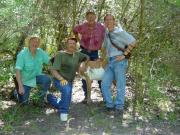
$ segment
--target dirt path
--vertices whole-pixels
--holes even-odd
[[[3,123],[1,129],[0,134],[5,135],[3,134],[12,135],[72,135],[70,134],[77,135],[177,135],[180,133],[180,129],[177,128],[180,123],[176,122],[172,123],[165,121],[161,121],[154,118],[150,120],[143,119],[140,115],[138,119],[134,119],[132,116],[132,109],[130,104],[127,109],[124,113],[123,118],[119,117],[116,117],[112,114],[107,113],[104,109],[104,104],[103,104],[101,95],[99,91],[98,86],[96,82],[93,83],[92,88],[92,95],[93,103],[89,105],[82,104],[81,102],[83,99],[83,93],[78,79],[74,86],[73,93],[73,101],[71,105],[70,111],[69,118],[67,122],[61,122],[56,110],[49,106],[45,108],[40,108],[32,105],[24,107],[18,108],[17,104],[9,108],[8,107],[5,117],[7,121],[2,121],[7,124],[3,129]],[[9,127],[7,126],[9,121]]]

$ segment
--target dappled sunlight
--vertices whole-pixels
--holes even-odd
[[[127,99],[132,99],[134,95],[132,91],[134,90],[132,90],[132,86],[130,87],[131,86],[126,86],[126,95],[125,95]]]
[[[0,128],[3,128],[3,130],[15,130],[15,134],[30,134],[39,133],[46,134],[50,133],[55,135],[62,134],[73,134],[80,133],[78,134],[88,135],[96,133],[97,134],[101,134],[108,135],[112,133],[116,133],[125,134],[127,133],[132,134],[141,135],[145,133],[150,134],[165,133],[165,131],[161,129],[166,127],[166,131],[171,132],[167,127],[170,125],[162,123],[161,122],[160,127],[158,122],[154,121],[154,117],[149,115],[143,116],[142,114],[135,112],[135,119],[133,116],[133,104],[131,103],[127,105],[127,109],[125,109],[123,116],[120,118],[112,114],[108,114],[104,109],[104,105],[102,97],[97,81],[93,81],[91,88],[92,92],[91,98],[93,102],[88,105],[80,103],[84,98],[84,94],[82,88],[81,80],[78,78],[75,79],[73,90],[72,103],[70,109],[69,118],[67,122],[60,121],[58,110],[49,105],[44,108],[37,107],[36,105],[32,104],[32,99],[29,106],[24,106],[20,107],[13,101],[1,101],[1,109],[7,110],[7,112],[4,118],[8,119],[6,121],[0,120]],[[163,101],[163,100],[159,102],[159,106],[163,110],[172,111],[173,106],[171,102]],[[129,99],[125,102],[129,102],[133,97],[132,88],[127,85],[126,98]],[[51,92],[57,96],[59,96],[59,91],[53,91]],[[12,122],[12,127],[7,127],[11,125],[7,121]]]
[[[84,98],[84,92],[82,88],[82,83],[80,79],[81,78],[76,78],[74,82],[72,98],[72,102],[77,103],[81,102]],[[95,80],[94,80],[91,85],[91,100],[94,102],[102,102],[103,100],[103,98],[101,92],[99,88],[99,85],[97,81]],[[132,99],[133,95],[131,88],[132,90],[132,88],[128,86],[126,88],[126,95],[125,95],[127,99]],[[113,91],[114,95],[116,91],[114,86],[112,86]]]
[[[25,121],[24,125],[28,127],[29,125],[30,127],[31,122],[29,121]]]
[[[81,102],[84,98],[84,95],[82,87],[82,83],[80,79],[81,78],[75,78],[75,81],[73,83],[73,89],[72,93],[73,91],[72,96],[72,102],[77,103]]]
[[[57,113],[57,110],[52,108],[49,108],[45,109],[45,114],[48,115],[55,113]]]
[[[159,109],[165,112],[170,112],[174,111],[174,109],[175,105],[170,101],[163,99],[161,99],[158,104]]]
[[[82,88],[82,83],[80,78],[76,78],[74,82],[72,98],[72,102],[77,103],[81,102],[84,98],[84,92]],[[98,81],[93,81],[91,85],[91,100],[94,102],[99,102],[103,101],[103,99],[100,91],[99,86],[97,82]]]
[[[122,124],[122,126],[127,128],[128,126],[129,128],[129,124],[125,121],[123,121]]]
[[[16,105],[16,102],[12,101],[0,101],[0,106],[1,104],[0,109],[1,111],[1,109],[4,110]]]
[[[46,120],[43,118],[36,118],[36,121],[39,122],[44,122]]]
[[[124,113],[123,116],[123,121],[125,121],[127,123],[132,123],[134,121],[133,116],[129,113]]]
[[[3,119],[2,121],[0,118],[0,127],[1,129],[4,125]]]

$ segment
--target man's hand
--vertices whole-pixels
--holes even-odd
[[[22,95],[24,94],[24,87],[21,85],[20,84],[18,91],[19,94]]]
[[[124,52],[124,55],[128,55],[130,53],[130,49],[129,48],[125,50],[127,51]]]
[[[63,86],[68,84],[68,81],[63,78],[58,72],[57,70],[52,69],[50,70],[53,76],[60,81],[61,85]]]
[[[125,50],[124,54],[126,58],[130,58],[132,49],[136,46],[135,41],[134,43],[129,45],[127,49]]]
[[[60,82],[62,86],[69,84],[68,83],[68,81],[64,79],[61,79]]]
[[[120,61],[124,59],[126,57],[123,55],[119,55],[121,56],[116,56],[116,61]]]

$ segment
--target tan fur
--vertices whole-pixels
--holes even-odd
[[[80,76],[84,77],[86,81],[87,87],[87,103],[89,104],[91,101],[91,84],[93,80],[90,80],[89,76],[87,74],[85,70],[85,72],[80,70]],[[99,59],[95,61],[88,61],[85,65],[85,69],[89,68],[87,67],[94,68],[98,68],[105,67],[106,63],[107,62],[102,61],[102,59]]]

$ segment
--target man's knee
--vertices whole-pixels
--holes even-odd
[[[72,87],[68,85],[64,86],[63,90],[64,88],[63,93],[66,95],[71,95],[72,91]]]
[[[45,90],[49,89],[50,87],[51,82],[51,78],[49,76],[45,75],[44,76],[40,76],[42,77],[40,82],[37,84],[41,85],[39,86]]]
[[[43,84],[50,85],[51,81],[51,78],[49,76],[45,75],[44,77],[43,75]]]

